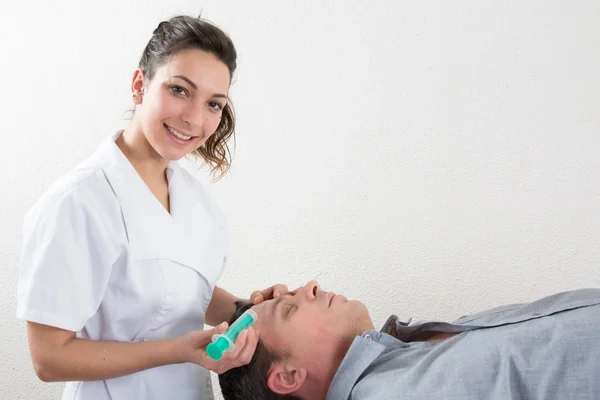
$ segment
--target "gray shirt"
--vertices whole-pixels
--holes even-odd
[[[531,303],[505,306],[461,318],[452,323],[432,322],[411,325],[401,322],[394,316],[390,317],[382,332],[370,331],[356,337],[333,380],[326,400],[454,399],[467,400],[496,399],[500,400],[517,399],[537,400],[600,399],[600,289],[584,289],[554,295]],[[429,331],[461,333],[441,343],[411,342],[411,337]]]

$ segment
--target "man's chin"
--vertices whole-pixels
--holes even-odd
[[[367,308],[363,303],[357,300],[348,301],[347,305],[350,309],[350,313],[357,329],[358,335],[362,334],[365,331],[374,329],[374,325]]]
[[[349,300],[347,304],[355,309],[365,313],[368,314],[368,312],[367,308],[365,304],[358,300]]]

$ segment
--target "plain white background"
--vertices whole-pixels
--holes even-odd
[[[56,179],[94,151],[103,138],[125,124],[124,113],[131,105],[129,83],[144,45],[159,21],[181,12],[196,15],[201,12],[231,35],[239,51],[239,66],[231,92],[238,115],[237,148],[232,174],[211,188],[231,224],[232,255],[221,285],[240,296],[280,281],[294,287],[316,277],[323,287],[366,302],[378,327],[391,312],[403,318],[450,318],[505,303],[528,301],[558,291],[600,285],[600,4],[597,0],[561,1],[330,1],[296,2],[264,1],[77,1],[4,2],[0,11],[0,98],[2,131],[0,181],[0,394],[3,399],[56,399],[62,385],[39,383],[31,366],[24,323],[14,318],[21,224],[24,213]],[[207,182],[206,173],[198,171],[198,177]]]

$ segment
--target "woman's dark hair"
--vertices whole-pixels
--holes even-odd
[[[206,20],[199,18],[187,16],[176,16],[159,24],[145,48],[138,66],[143,71],[145,79],[152,80],[158,68],[166,64],[172,56],[183,50],[198,49],[212,54],[227,66],[230,73],[230,83],[237,66],[237,54],[232,41],[222,30]],[[208,165],[213,176],[218,179],[225,175],[231,166],[231,153],[227,144],[230,137],[234,137],[235,123],[234,110],[229,100],[222,111],[221,121],[216,131],[202,146],[190,154],[201,159]]]
[[[270,349],[259,340],[254,354],[249,364],[236,368],[231,369],[219,375],[219,382],[223,396],[225,400],[300,400],[296,396],[290,395],[280,395],[273,392],[269,389],[267,382],[268,373],[273,363],[281,359],[284,355]],[[253,305],[250,303],[240,302],[236,302],[236,310],[229,322],[230,325],[248,309]]]

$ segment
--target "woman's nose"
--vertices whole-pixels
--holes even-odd
[[[191,102],[185,107],[181,116],[182,121],[186,124],[188,128],[192,130],[197,130],[202,128],[206,116],[205,115],[205,111],[202,105]]]
[[[305,292],[307,299],[311,301],[315,299],[318,292],[321,288],[319,284],[316,280],[312,280],[305,285]]]

